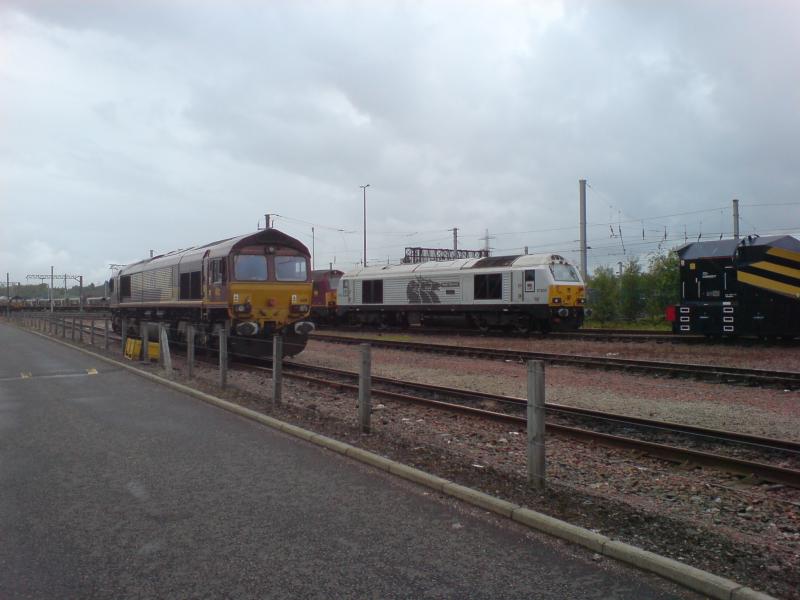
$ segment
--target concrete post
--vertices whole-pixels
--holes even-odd
[[[84,322],[82,317],[80,317],[79,320],[79,329],[78,333],[79,337],[79,342],[83,343],[83,322]]]
[[[76,325],[75,321],[75,317],[71,317],[71,340],[75,342]]]
[[[65,339],[66,339],[66,329],[67,325],[66,323],[66,319],[65,317],[61,319],[62,325],[62,338]]]
[[[538,489],[544,489],[546,482],[545,459],[545,384],[544,363],[540,361],[527,361],[527,389],[528,393],[527,412],[527,470],[528,482],[531,487]]]
[[[273,371],[272,382],[272,397],[274,405],[280,405],[282,398],[282,369],[283,347],[283,340],[282,336],[278,334],[273,336],[272,373]]]
[[[228,357],[227,330],[227,326],[223,325],[218,331],[219,345],[219,383],[222,388],[226,387],[227,383]]]
[[[109,321],[108,319],[104,319],[104,349],[107,350],[109,349],[109,332],[108,334],[109,326]]]
[[[733,207],[733,233],[734,239],[738,240],[740,236],[739,233],[739,199],[732,199]]]
[[[166,325],[161,324],[159,329],[160,337],[160,353],[162,365],[168,377],[172,375],[172,365]]]
[[[90,345],[94,346],[95,344],[95,319],[91,319],[90,322]]]
[[[191,378],[193,375],[193,371],[195,359],[195,338],[196,334],[194,325],[189,324],[186,331],[187,341],[187,375]]]
[[[127,320],[125,317],[121,317],[121,340],[123,356],[125,352],[127,341]]]
[[[193,377],[193,372],[195,349],[194,345],[195,339],[195,332],[194,325],[190,324],[187,327],[187,373],[188,377]]]
[[[362,432],[366,433],[370,433],[371,403],[371,353],[369,344],[361,344],[361,357],[359,383],[358,410],[360,424]]]
[[[141,321],[140,322],[141,353],[140,355],[141,361],[147,363],[149,362],[149,330],[148,323]]]

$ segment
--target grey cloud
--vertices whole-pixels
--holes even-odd
[[[591,230],[598,247],[613,245],[607,222],[724,206],[737,195],[750,222],[765,229],[797,225],[796,207],[748,211],[746,203],[799,201],[795,141],[800,133],[798,12],[791,4],[575,2],[544,4],[431,4],[144,2],[7,2],[0,12],[3,42],[13,52],[34,48],[37,59],[0,66],[0,83],[13,91],[0,100],[0,109],[13,116],[8,135],[0,140],[0,180],[21,203],[1,208],[16,225],[3,244],[20,246],[36,229],[36,202],[61,223],[77,205],[86,215],[67,232],[52,232],[53,244],[89,270],[101,255],[135,258],[151,247],[163,250],[249,230],[264,211],[360,232],[352,234],[318,231],[321,262],[337,258],[345,268],[360,259],[361,193],[357,185],[368,182],[370,245],[381,256],[399,257],[405,243],[449,242],[448,227],[460,227],[464,245],[478,247],[485,228],[499,233],[495,247],[575,250],[577,234],[577,178],[590,179],[590,222],[606,223]],[[730,226],[712,211],[706,215],[654,220],[644,228],[692,229]],[[279,224],[309,243],[310,226],[286,219]],[[58,61],[58,73],[42,82],[43,62]],[[595,264],[617,259],[597,250]],[[388,234],[430,231],[415,237]]]

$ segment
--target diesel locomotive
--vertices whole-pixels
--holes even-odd
[[[367,267],[340,275],[337,292],[339,322],[383,326],[421,326],[427,324],[440,324],[475,327],[483,331],[493,328],[510,328],[522,333],[534,330],[574,330],[582,325],[584,317],[585,285],[577,269],[561,256],[553,254],[486,257]]]
[[[332,268],[328,270],[312,270],[313,294],[311,306],[311,318],[316,323],[335,323],[337,310],[337,290],[339,281],[344,272]]]
[[[171,339],[184,340],[188,324],[195,325],[198,342],[213,345],[213,338],[222,327],[228,332],[232,351],[252,356],[270,355],[271,351],[269,340],[276,333],[284,337],[284,355],[294,356],[303,350],[315,325],[308,320],[312,291],[309,265],[310,254],[306,246],[299,241],[275,229],[268,228],[256,232],[164,254],[125,266],[111,279],[109,300],[114,330],[120,332],[124,317],[130,334],[138,332],[141,323],[159,322],[169,326]]]
[[[672,322],[676,334],[702,334],[715,337],[730,336],[746,336],[791,338],[800,336],[800,241],[791,236],[748,236],[740,240],[735,239],[690,243],[677,249],[680,262],[680,304],[667,308],[667,319]]]

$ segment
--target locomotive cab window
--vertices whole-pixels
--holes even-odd
[[[524,279],[525,281],[525,292],[531,292],[535,291],[535,270],[526,270]]]
[[[293,256],[275,256],[275,265],[276,279],[279,281],[307,281],[307,270],[305,257]]]
[[[502,274],[497,273],[495,274],[483,274],[474,276],[474,300],[502,299]]]
[[[131,296],[131,276],[120,276],[120,298],[127,297]]]
[[[550,267],[551,272],[555,281],[564,282],[579,282],[580,279],[576,270],[573,266],[565,264],[552,264]]]
[[[266,256],[260,255],[245,255],[243,254],[234,256],[234,269],[235,279],[241,281],[266,281],[268,277],[267,262]]]
[[[362,280],[362,304],[383,304],[383,280]]]
[[[217,285],[221,285],[225,283],[226,279],[226,264],[224,258],[221,258],[212,260],[211,265],[211,280],[213,284]]]

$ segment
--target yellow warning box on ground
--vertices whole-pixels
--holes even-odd
[[[124,354],[125,357],[131,360],[139,360],[141,353],[142,340],[133,338],[127,338]],[[160,347],[158,342],[148,342],[148,357],[152,360],[158,360],[160,356]]]

